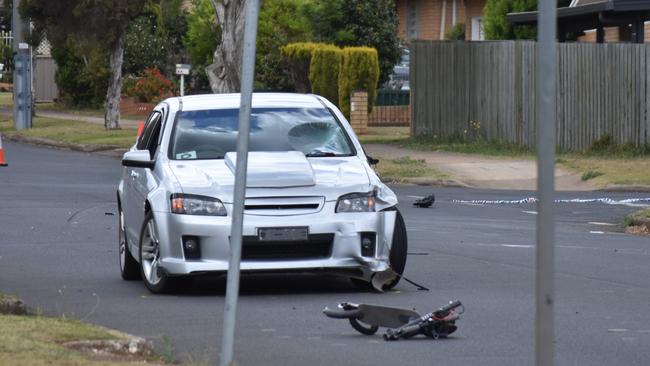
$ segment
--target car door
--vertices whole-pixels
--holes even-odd
[[[147,178],[151,176],[151,169],[146,168],[126,167],[125,172],[124,198],[123,207],[126,225],[126,232],[128,240],[131,245],[137,245],[139,241],[139,236],[142,223],[144,219],[144,213],[145,203],[148,192],[146,189],[147,185]],[[146,123],[145,127],[136,145],[136,150],[149,150],[151,158],[154,159],[155,148],[158,144],[160,133],[162,114],[160,111],[153,111]]]

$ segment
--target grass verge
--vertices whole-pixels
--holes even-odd
[[[650,185],[650,157],[646,156],[629,157],[619,156],[603,157],[605,156],[592,156],[584,154],[563,154],[556,161],[568,170],[581,175],[583,180],[589,180],[597,185],[603,186],[612,185]]]
[[[141,364],[142,360],[131,362],[91,359],[81,353],[68,348],[62,344],[66,342],[86,340],[115,340],[120,339],[102,328],[72,320],[66,320],[36,316],[26,316],[0,315],[0,364],[5,365],[22,365],[26,366],[47,365],[100,365],[104,366]]]
[[[509,143],[505,143],[477,138],[473,140],[460,136],[456,136],[448,138],[441,138],[434,136],[428,136],[410,137],[410,131],[409,127],[370,127],[367,133],[359,136],[361,143],[366,144],[388,144],[397,146],[403,148],[424,151],[440,151],[470,154],[478,154],[492,156],[504,156],[533,157],[534,153],[528,148],[518,145]]]
[[[33,121],[33,129],[17,131],[13,128],[13,121],[9,118],[4,118],[0,117],[0,132],[9,136],[19,135],[29,137],[43,138],[71,144],[82,144],[105,145],[117,148],[128,148],[134,144],[136,137],[136,130],[129,128],[117,130],[106,130],[103,126],[89,123],[57,119],[39,117],[35,117]]]
[[[383,180],[397,183],[406,181],[410,178],[427,179],[437,180],[440,179],[449,179],[450,176],[431,167],[423,160],[414,159],[413,159],[408,156],[396,159],[385,159],[379,158],[379,162],[375,167],[375,169]]]
[[[625,227],[626,225],[626,232],[634,234],[643,235],[650,235],[650,208],[641,210],[631,214],[625,217],[624,222]]]
[[[0,92],[0,106],[5,107],[13,106],[13,93],[5,92]]]

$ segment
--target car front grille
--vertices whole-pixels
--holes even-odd
[[[266,216],[281,216],[302,215],[315,213],[321,210],[325,202],[324,197],[317,197],[248,197],[245,202],[245,214],[249,215]]]
[[[242,244],[242,260],[287,260],[316,259],[327,258],[331,256],[334,234],[310,234],[307,240],[301,241],[276,242],[274,241],[261,241],[255,236],[244,236]]]

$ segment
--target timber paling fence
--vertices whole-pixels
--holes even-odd
[[[445,42],[415,41],[411,47],[411,128],[414,136],[427,135],[441,138],[468,135],[485,139],[512,143],[534,148],[536,143],[536,42],[516,41],[478,42]],[[650,142],[650,46],[643,44],[558,43],[557,92],[557,146],[564,151],[579,151],[588,148],[595,141],[609,135],[613,143],[641,146]]]

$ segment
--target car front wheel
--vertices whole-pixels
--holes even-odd
[[[146,214],[144,222],[141,230],[139,248],[140,268],[141,276],[147,288],[153,293],[165,293],[171,290],[172,280],[168,277],[160,266],[160,244],[158,232],[153,214],[151,211]]]
[[[389,261],[391,269],[399,275],[393,280],[382,287],[384,291],[394,288],[400,280],[405,268],[407,256],[408,244],[406,226],[403,218],[400,212],[396,210],[396,218],[391,248],[389,256]],[[371,283],[361,279],[351,278],[352,283],[359,289],[368,290],[374,289]]]

